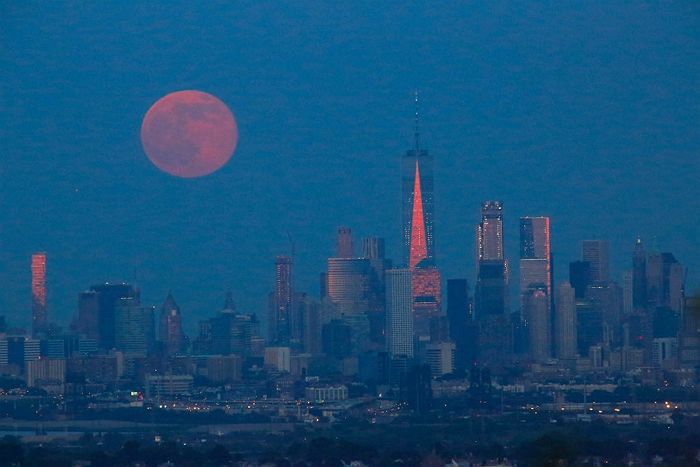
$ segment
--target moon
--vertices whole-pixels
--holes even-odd
[[[159,169],[171,175],[186,178],[202,177],[218,170],[226,164],[231,157],[237,144],[238,131],[234,115],[223,102],[211,94],[194,90],[184,90],[167,94],[152,105],[144,117],[141,128],[141,139],[144,150],[151,162]]]

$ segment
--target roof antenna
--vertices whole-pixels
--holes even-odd
[[[414,94],[415,102],[415,130],[414,134],[415,142],[415,150],[417,153],[420,149],[420,144],[419,121],[419,93],[416,89]]]

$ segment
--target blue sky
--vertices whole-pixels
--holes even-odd
[[[172,290],[189,327],[220,308],[226,290],[232,290],[241,310],[265,314],[266,293],[272,286],[274,256],[288,251],[288,234],[296,241],[296,288],[318,294],[318,275],[332,251],[336,226],[349,225],[358,237],[375,234],[387,237],[391,257],[399,258],[399,156],[411,145],[414,89],[422,91],[423,140],[435,158],[437,260],[445,277],[474,277],[474,228],[481,199],[502,199],[505,205],[507,254],[517,264],[517,219],[523,215],[551,215],[557,277],[564,280],[568,262],[578,258],[581,239],[599,237],[611,240],[613,270],[618,277],[627,266],[636,234],[674,254],[688,266],[691,289],[700,285],[700,186],[700,6],[695,2],[495,2],[184,2],[4,2],[0,7],[0,256],[0,312],[19,325],[30,322],[29,257],[36,250],[48,251],[50,314],[65,321],[75,312],[78,291],[104,280],[130,280],[140,286],[145,303],[159,304]],[[219,96],[235,113],[241,137],[230,164],[211,176],[193,180],[175,179],[155,169],[144,155],[138,138],[141,120],[151,104],[166,93],[194,88]]]

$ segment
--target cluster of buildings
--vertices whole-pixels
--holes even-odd
[[[384,238],[367,237],[357,245],[349,227],[338,228],[335,253],[320,276],[318,297],[295,290],[293,256],[277,256],[274,265],[274,285],[268,300],[265,334],[256,315],[238,312],[229,293],[221,310],[199,323],[197,335],[189,337],[183,332],[181,311],[170,294],[159,308],[142,305],[139,290],[126,283],[95,285],[78,295],[78,311],[67,332],[48,321],[46,295],[46,253],[32,256],[32,333],[15,332],[0,322],[0,372],[24,378],[27,384],[58,392],[100,390],[116,384],[136,386],[147,395],[185,394],[198,385],[218,385],[249,381],[266,381],[266,392],[288,388],[290,394],[347,395],[346,382],[361,382],[373,388],[405,388],[448,375],[470,373],[473,381],[506,375],[513,367],[536,373],[568,371],[571,376],[591,373],[618,374],[651,370],[676,373],[682,381],[696,381],[700,360],[700,314],[698,300],[684,297],[684,266],[670,253],[648,249],[637,239],[629,266],[620,283],[609,274],[609,242],[599,239],[582,241],[580,258],[570,263],[568,280],[555,285],[548,216],[520,217],[517,298],[513,300],[512,268],[504,248],[504,207],[501,201],[483,201],[480,221],[476,226],[476,279],[473,289],[464,278],[443,279],[435,255],[432,156],[421,147],[417,128],[414,147],[402,156],[402,256],[397,263],[386,257]],[[316,386],[299,385],[312,380]]]

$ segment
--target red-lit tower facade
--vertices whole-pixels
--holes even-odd
[[[415,321],[414,331],[419,342],[439,341],[446,338],[447,329],[439,323],[447,322],[442,318],[441,299],[441,282],[440,273],[435,263],[433,228],[434,216],[433,177],[433,160],[428,151],[420,148],[418,97],[416,93],[416,119],[414,148],[406,152],[402,159],[402,218],[404,253],[404,258],[412,274],[413,309]]]
[[[415,140],[414,148],[407,151],[402,158],[401,162],[402,178],[402,230],[404,253],[404,261],[412,270],[423,258],[435,258],[433,236],[434,210],[433,189],[433,159],[427,150],[421,149],[420,144],[418,121],[418,99],[416,94],[416,117]]]
[[[38,252],[32,255],[31,261],[32,283],[32,326],[33,334],[35,335],[46,331],[48,326],[47,305],[46,276],[46,264],[47,256],[45,252]]]

